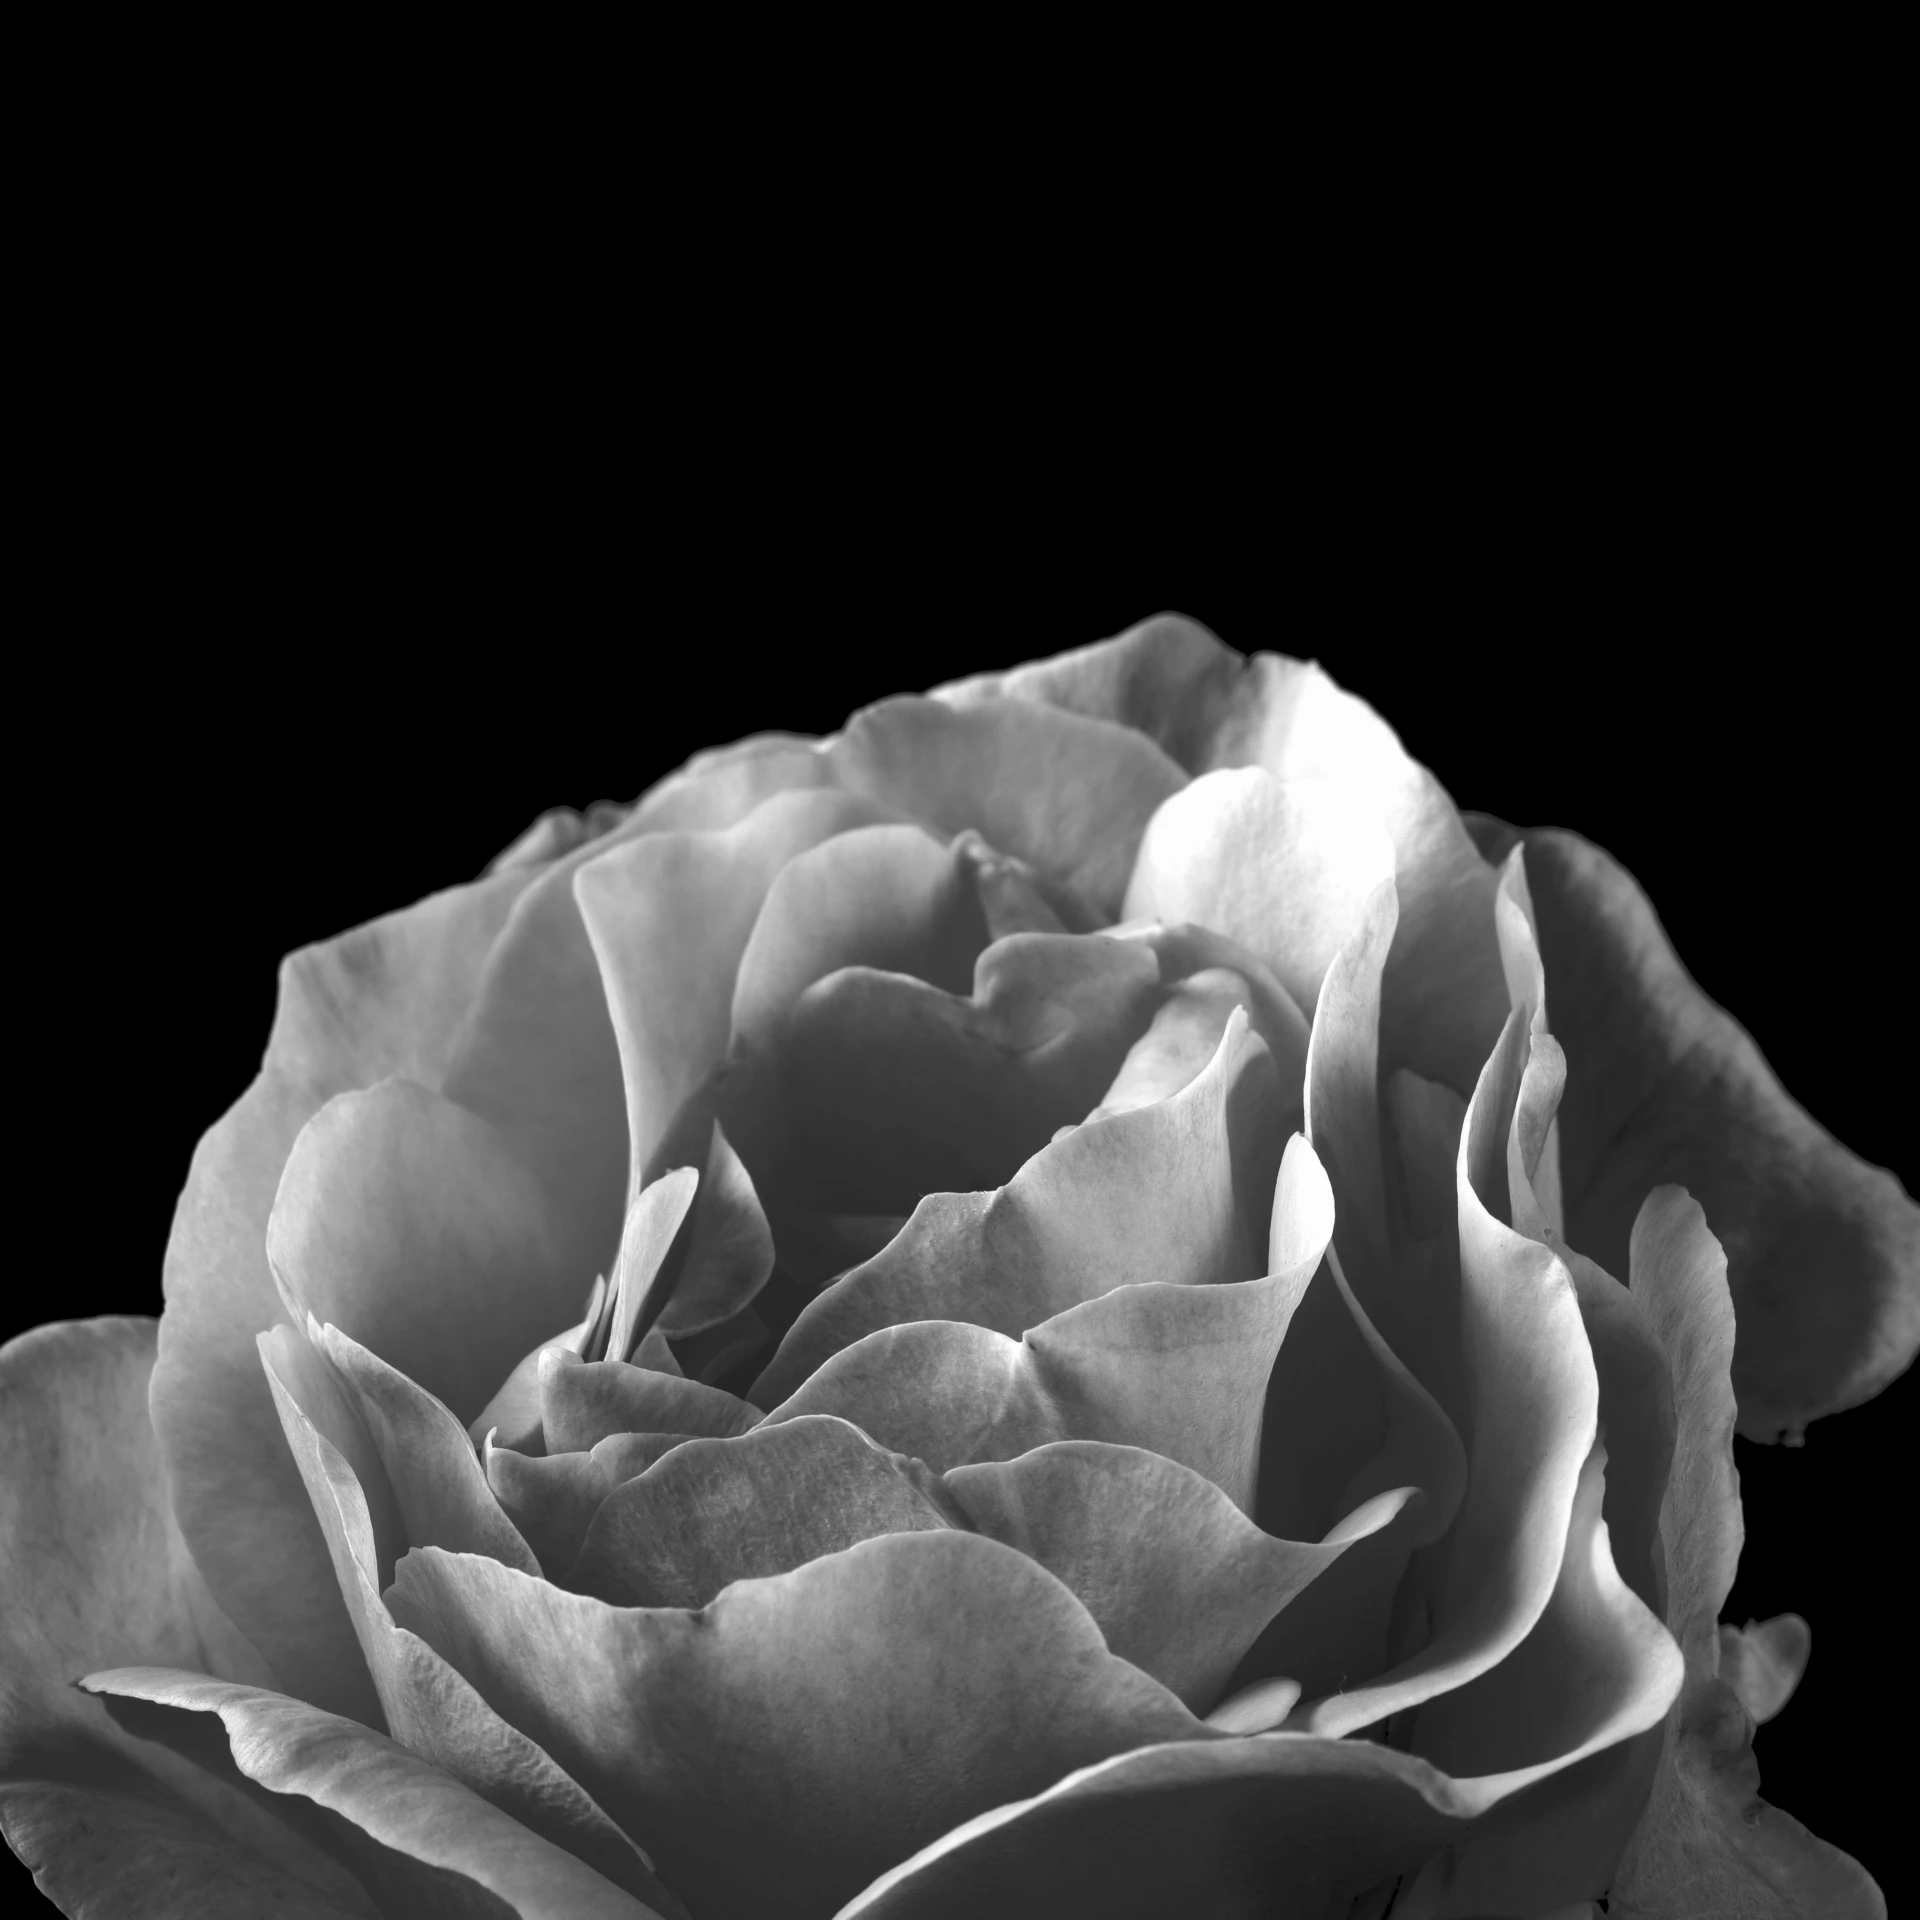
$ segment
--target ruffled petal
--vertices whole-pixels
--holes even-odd
[[[882,1534],[961,1525],[934,1476],[919,1464],[875,1446],[859,1430],[839,1419],[814,1417],[760,1429],[732,1439],[690,1439],[605,1497],[589,1528],[566,1585],[623,1606],[700,1608],[734,1581],[776,1575]]]
[[[1475,1089],[1460,1145],[1456,1176],[1461,1272],[1462,1343],[1470,1439],[1466,1497],[1435,1574],[1428,1642],[1389,1674],[1303,1709],[1299,1718],[1314,1731],[1345,1734],[1464,1684],[1510,1655],[1532,1630],[1552,1595],[1564,1555],[1580,1471],[1597,1433],[1598,1385],[1570,1276],[1550,1250],[1502,1225],[1481,1196],[1496,1183],[1505,1208],[1505,1141],[1520,1077],[1526,1018],[1517,1010]]]
[[[550,1751],[647,1844],[702,1920],[825,1916],[882,1870],[1006,1794],[1033,1793],[1074,1768],[1148,1742],[1206,1735],[1170,1692],[1107,1650],[1087,1610],[1045,1570],[1012,1549],[963,1531],[890,1533],[771,1579],[740,1581],[701,1612],[610,1607],[476,1558],[425,1551],[403,1561],[389,1600],[397,1615],[442,1651],[502,1713]]]
[[[1170,1460],[1137,1448],[1078,1441],[1046,1445],[1011,1461],[958,1467],[944,1477],[946,1487],[976,1529],[1036,1559],[1075,1593],[1096,1620],[1110,1649],[1168,1687],[1195,1713],[1205,1713],[1261,1629],[1352,1545],[1387,1526],[1412,1494],[1408,1487],[1381,1494],[1363,1504],[1318,1544],[1275,1539],[1258,1528],[1211,1482]]]
[[[534,1550],[546,1575],[558,1579],[572,1566],[600,1503],[622,1483],[637,1476],[688,1437],[677,1433],[623,1433],[606,1436],[589,1450],[533,1457],[489,1442],[483,1454],[489,1484],[501,1505]]]
[[[1162,996],[1156,957],[1140,947],[1096,937],[1024,932],[993,942],[975,962],[971,996],[954,994],[904,973],[861,967],[838,970],[810,987],[795,1005],[777,1062],[790,1144],[811,1191],[833,1211],[870,1215],[909,1211],[923,1194],[998,1186],[1063,1127],[1082,1120],[1099,1099]]]
[[[869,801],[830,789],[777,792],[739,819],[714,830],[652,833],[607,850],[580,868],[573,890],[602,975],[618,1050],[632,1159],[629,1184],[637,1188],[677,1113],[725,1055],[737,971],[770,886],[789,860],[844,831],[875,824],[886,815]]]
[[[585,1860],[600,1873],[673,1920],[682,1920],[672,1895],[659,1885],[648,1863],[583,1790],[539,1747],[492,1711],[471,1686],[419,1637],[394,1624],[380,1593],[405,1540],[383,1469],[337,1374],[294,1330],[283,1326],[260,1338],[260,1358],[287,1440],[326,1540],[336,1579],[393,1737],[531,1830]]]
[[[489,1554],[524,1571],[536,1572],[539,1566],[527,1544],[495,1500],[464,1428],[443,1403],[335,1328],[309,1324],[308,1337],[340,1373],[392,1487],[407,1543]]]
[[[1121,1286],[1152,1281],[1188,1286],[1246,1279],[1257,1272],[1276,1167],[1263,1153],[1281,1118],[1270,1060],[1241,1014],[1220,1037],[1207,1070],[1171,1098],[1076,1129],[1036,1154],[995,1193],[933,1193],[920,1202],[903,1231],[878,1254],[809,1302],[750,1394],[758,1405],[779,1405],[831,1356],[880,1328],[917,1320],[962,1320],[1015,1338],[1042,1321]],[[1117,943],[1090,941],[1138,963],[1152,960]]]
[[[311,1803],[336,1816],[345,1829],[340,1840],[360,1875],[386,1902],[491,1920],[505,1907],[525,1920],[662,1920],[662,1916],[608,1882],[583,1862],[522,1826],[445,1773],[364,1726],[276,1693],[172,1669],[137,1667],[96,1672],[82,1683],[89,1692],[113,1702],[138,1702],[158,1711],[124,1713],[144,1735],[191,1749],[199,1732],[197,1715],[215,1714],[224,1726],[234,1762],[245,1776],[274,1793]]]
[[[1311,1016],[1328,965],[1357,922],[1370,893],[1393,873],[1393,847],[1377,821],[1351,805],[1344,789],[1321,779],[1278,780],[1259,767],[1209,773],[1169,798],[1149,822],[1126,893],[1125,918],[1197,923],[1242,944],[1267,966],[1299,1008]]]
[[[464,1424],[481,1411],[525,1351],[572,1320],[596,1270],[604,1270],[620,1231],[617,1210],[608,1242],[590,1259],[576,1229],[555,1220],[545,1187],[494,1126],[470,1110],[407,1080],[393,1079],[331,1101],[304,1129],[287,1163],[268,1229],[269,1257],[291,1306],[335,1326],[445,1402]]]
[[[281,967],[278,1006],[260,1074],[238,1103],[200,1142],[176,1212],[164,1268],[165,1309],[151,1395],[154,1422],[181,1531],[219,1604],[268,1658],[281,1685],[337,1711],[361,1713],[371,1704],[352,1635],[327,1575],[327,1554],[260,1374],[253,1337],[285,1316],[268,1267],[265,1230],[282,1169],[303,1124],[333,1095],[399,1072],[436,1085],[446,1067],[490,948],[530,875],[518,871],[450,891],[288,957]]]
[[[1654,1186],[1677,1182],[1695,1194],[1724,1246],[1740,1332],[1733,1368],[1743,1434],[1767,1441],[1871,1397],[1909,1365],[1920,1342],[1920,1212],[1896,1178],[1847,1152],[1789,1097],[1747,1034],[1689,979],[1639,886],[1601,850],[1571,833],[1532,829],[1524,835],[1527,866],[1554,1003],[1554,1025],[1568,1058],[1568,1085],[1560,1116],[1568,1239],[1611,1271],[1622,1271],[1640,1201]],[[1476,816],[1483,844],[1504,853],[1515,831]]]
[[[1149,740],[1127,728],[1024,701],[988,699],[960,710],[936,700],[901,697],[881,702],[856,714],[830,749],[837,776],[846,785],[947,836],[975,828],[989,843],[1064,882],[1108,920],[1116,918],[1142,832],[1157,806],[1186,783],[1185,773]]]

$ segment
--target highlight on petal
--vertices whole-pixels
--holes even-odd
[[[924,1194],[999,1186],[1064,1125],[1079,1122],[1093,1107],[1161,999],[1161,975],[1155,957],[1139,948],[1089,936],[1024,932],[996,940],[974,962],[970,997],[952,993],[904,973],[854,966],[815,981],[794,1005],[776,1061],[789,1153],[817,1209],[870,1215],[909,1212]]]
[[[1811,1650],[1811,1631],[1807,1622],[1796,1614],[1783,1614],[1763,1622],[1749,1621],[1745,1629],[1723,1624],[1719,1630],[1719,1677],[1730,1687],[1757,1726],[1775,1717],[1790,1700],[1804,1673]]]
[[[496,1129],[472,1111],[404,1079],[334,1098],[303,1130],[282,1177],[267,1233],[268,1256],[291,1309],[335,1325],[447,1404],[464,1424],[479,1413],[527,1349],[571,1320],[596,1270],[604,1271],[613,1243],[585,1266],[576,1231],[554,1219],[546,1189]]]
[[[1466,1497],[1435,1572],[1428,1643],[1387,1675],[1303,1709],[1300,1722],[1315,1731],[1345,1734],[1464,1684],[1510,1655],[1532,1630],[1551,1597],[1563,1558],[1580,1472],[1597,1432],[1598,1385],[1570,1276],[1550,1250],[1506,1228],[1488,1210],[1475,1186],[1475,1167],[1498,1165],[1518,1077],[1516,1050],[1504,1046],[1488,1061],[1470,1104],[1456,1171],[1461,1270],[1461,1320],[1470,1438]]]
[[[1659,1184],[1681,1183],[1699,1200],[1724,1247],[1740,1331],[1733,1372],[1743,1434],[1766,1441],[1869,1398],[1907,1367],[1920,1344],[1920,1210],[1893,1176],[1851,1155],[1788,1096],[1749,1035],[1690,980],[1640,887],[1602,850],[1570,833],[1531,829],[1524,835],[1528,877],[1554,1002],[1554,1025],[1568,1060],[1568,1091],[1560,1113],[1568,1239],[1613,1273],[1624,1269],[1633,1221],[1644,1196]],[[1482,844],[1504,853],[1515,832],[1477,815]]]
[[[827,1916],[881,1871],[1004,1795],[1036,1792],[1077,1767],[1150,1742],[1206,1735],[1169,1691],[1108,1651],[1086,1609],[1051,1575],[1024,1555],[973,1533],[948,1530],[886,1534],[770,1579],[738,1581],[701,1612],[610,1607],[476,1558],[426,1550],[401,1563],[389,1600],[397,1616],[438,1648],[503,1715],[544,1746],[646,1845],[701,1920]]]
[[[629,1187],[637,1189],[678,1112],[726,1054],[737,972],[770,886],[790,860],[842,832],[875,824],[887,816],[871,801],[829,789],[778,792],[722,830],[652,833],[629,839],[581,866],[572,886],[597,961],[617,1044],[631,1152]]]
[[[975,828],[995,847],[1064,882],[1108,920],[1116,917],[1143,830],[1158,805],[1187,782],[1182,770],[1150,741],[1127,728],[1026,702],[987,700],[959,711],[937,700],[902,697],[879,702],[855,715],[830,750],[840,782],[947,836]]]
[[[961,1320],[1016,1337],[1044,1320],[1121,1286],[1151,1281],[1193,1286],[1253,1276],[1276,1170],[1264,1151],[1281,1118],[1269,1059],[1239,1013],[1218,1037],[1205,1071],[1171,1098],[1088,1125],[1041,1149],[996,1193],[931,1193],[887,1247],[808,1303],[751,1395],[769,1407],[796,1391],[821,1364],[872,1331],[913,1320]]]
[[[671,1278],[662,1274],[693,1207],[700,1177],[696,1168],[673,1167],[645,1186],[628,1209],[609,1285],[611,1316],[605,1352],[591,1356],[627,1362],[641,1339],[658,1320],[671,1287]]]
[[[254,1335],[285,1317],[264,1252],[267,1221],[285,1161],[302,1126],[333,1095],[395,1073],[438,1085],[495,937],[531,875],[519,870],[446,892],[289,956],[282,965],[273,1027],[258,1078],[197,1147],[170,1233],[163,1275],[166,1300],[152,1394],[152,1416],[178,1524],[218,1604],[271,1662],[280,1683],[337,1711],[358,1713],[368,1701],[351,1633],[327,1575],[327,1555],[259,1370]]]
[[[488,1914],[501,1901],[526,1920],[663,1920],[573,1855],[539,1837],[433,1766],[366,1727],[276,1693],[177,1670],[137,1666],[94,1673],[82,1683],[89,1692],[112,1701],[144,1702],[179,1716],[218,1715],[239,1771],[273,1793],[298,1797],[337,1816],[372,1845],[353,1848],[359,1874],[389,1901],[442,1903],[456,1913]],[[130,1716],[144,1733],[169,1738],[161,1715]],[[172,1737],[191,1744],[191,1724]]]
[[[1098,1623],[1109,1649],[1164,1684],[1195,1713],[1205,1713],[1260,1630],[1351,1545],[1389,1524],[1413,1492],[1398,1488],[1367,1501],[1317,1545],[1273,1538],[1254,1525],[1219,1488],[1184,1466],[1137,1448],[1074,1440],[1045,1446],[1010,1461],[962,1466],[944,1476],[947,1489],[976,1529],[1038,1560],[1079,1598]]]
[[[504,1722],[430,1646],[394,1623],[380,1594],[407,1542],[384,1470],[337,1372],[293,1329],[281,1326],[260,1337],[259,1354],[282,1426],[328,1548],[337,1584],[392,1737],[530,1829],[586,1861],[602,1875],[674,1920],[678,1909],[643,1857],[584,1791],[526,1736]]]
[[[391,1485],[408,1543],[489,1554],[528,1573],[539,1570],[533,1553],[493,1496],[464,1428],[443,1403],[335,1328],[309,1324],[308,1338],[342,1376]]]
[[[1297,1006],[1311,1017],[1325,973],[1375,887],[1393,874],[1393,847],[1376,820],[1352,808],[1341,789],[1320,780],[1282,782],[1258,767],[1209,773],[1175,794],[1156,812],[1145,833],[1125,897],[1124,918],[1197,923],[1244,945],[1270,969]]]
[[[1246,1739],[1152,1744],[1078,1770],[1029,1799],[1002,1805],[965,1822],[880,1877],[842,1909],[836,1920],[939,1920],[963,1912],[1035,1920],[1081,1911],[1130,1920],[1199,1912],[1252,1919],[1272,1912],[1346,1916],[1360,1898],[1417,1866],[1488,1803],[1472,1784],[1451,1781],[1423,1761],[1373,1743],[1273,1734]]]
[[[602,1500],[566,1584],[622,1606],[701,1608],[736,1580],[769,1577],[885,1533],[952,1527],[961,1523],[937,1481],[921,1464],[877,1447],[857,1429],[837,1418],[809,1417],[727,1439],[689,1439]]]

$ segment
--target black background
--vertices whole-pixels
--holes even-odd
[[[1595,837],[1642,879],[1694,975],[1754,1033],[1791,1091],[1852,1148],[1915,1184],[1908,843],[1915,823],[1900,618],[1885,599],[1890,535],[1878,498],[1753,436],[1701,468],[1686,445],[1604,468],[1573,491],[1527,433],[1506,441],[1496,481],[1442,447],[1407,465],[1349,446],[1286,465],[1255,435],[1218,456],[1173,427],[1165,443],[945,422],[911,459],[887,429],[836,449],[830,395],[800,429],[732,415],[662,451],[629,416],[617,447],[592,422],[510,451],[491,430],[349,407],[322,367],[294,416],[233,417],[196,441],[190,394],[120,424],[95,468],[69,448],[52,473],[63,531],[35,632],[41,667],[9,730],[30,783],[16,805],[14,1106],[29,1139],[5,1329],[107,1310],[154,1311],[171,1207],[196,1136],[247,1083],[265,1038],[280,954],[475,872],[546,805],[631,797],[694,749],[767,726],[824,732],[864,700],[1101,637],[1164,607],[1194,614],[1235,645],[1312,655],[1383,711],[1463,805]],[[1909,1378],[1869,1407],[1813,1426],[1801,1451],[1738,1446],[1749,1540],[1728,1617],[1805,1613],[1815,1642],[1802,1692],[1758,1740],[1765,1794],[1876,1870],[1895,1907],[1910,1834],[1894,1813],[1911,1700],[1906,1562],[1918,1389]]]

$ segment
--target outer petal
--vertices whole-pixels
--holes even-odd
[[[146,1849],[156,1878],[148,1887],[179,1896],[166,1913],[233,1912],[240,1897],[312,1901],[314,1911],[369,1911],[357,1883],[344,1867],[235,1788],[123,1731],[71,1683],[105,1660],[188,1662],[245,1681],[266,1680],[265,1663],[212,1602],[172,1519],[146,1407],[157,1329],[149,1319],[105,1318],[41,1326],[0,1349],[0,1776],[7,1834],[53,1896],[77,1912],[120,1912],[133,1849]]]
[[[1895,1178],[1848,1153],[1788,1096],[1747,1034],[1688,978],[1640,888],[1604,852],[1569,832],[1530,830],[1525,834],[1527,866],[1554,1003],[1554,1024],[1568,1058],[1568,1091],[1560,1112],[1568,1239],[1613,1272],[1623,1269],[1636,1210],[1651,1187],[1682,1183],[1699,1199],[1724,1246],[1740,1335],[1733,1366],[1743,1434],[1767,1441],[1871,1397],[1910,1363],[1920,1342],[1920,1212]],[[1483,845],[1503,852],[1514,830],[1476,816]]]
[[[779,793],[825,786],[833,779],[823,744],[807,736],[769,731],[693,755],[683,767],[656,784],[635,804],[633,824],[649,833],[724,830],[744,818],[767,799]]]
[[[96,1673],[83,1682],[89,1692],[117,1701],[149,1703],[164,1712],[126,1715],[156,1737],[190,1747],[196,1730],[188,1716],[215,1713],[224,1725],[235,1762],[245,1775],[276,1794],[299,1797],[337,1816],[354,1831],[348,1839],[361,1874],[390,1903],[491,1920],[505,1912],[530,1920],[662,1920],[660,1915],[619,1890],[574,1856],[539,1838],[444,1773],[366,1727],[272,1692],[169,1669],[141,1667]],[[352,1846],[359,1834],[372,1845]]]
[[[838,779],[845,785],[949,836],[971,827],[1000,849],[1063,881],[1107,919],[1116,917],[1141,834],[1157,805],[1186,783],[1182,770],[1148,740],[1126,728],[1023,701],[986,700],[960,711],[938,701],[897,697],[856,714],[830,750]]]
[[[398,1615],[446,1654],[504,1714],[549,1749],[653,1849],[702,1920],[826,1915],[879,1871],[1005,1794],[1036,1791],[1072,1768],[1149,1741],[1205,1736],[1171,1693],[1107,1651],[1088,1613],[1050,1574],[1012,1549],[961,1531],[891,1533],[774,1578],[736,1583],[703,1612],[612,1608],[478,1559],[429,1550],[402,1563],[390,1600]]]
[[[710,830],[664,832],[630,840],[582,866],[574,890],[604,981],[619,1053],[632,1155],[630,1186],[641,1178],[679,1109],[726,1053],[736,973],[770,886],[787,861],[834,835],[887,817],[870,802],[835,791],[778,792],[738,820]]]
[[[1014,1337],[1058,1313],[1124,1285],[1153,1281],[1190,1285],[1245,1279],[1256,1273],[1277,1166],[1265,1153],[1281,1115],[1270,1060],[1240,1014],[1230,1022],[1205,1072],[1169,1099],[1081,1127],[1042,1149],[996,1193],[928,1194],[894,1241],[808,1304],[752,1392],[755,1402],[771,1407],[795,1392],[822,1363],[872,1331],[914,1320],[963,1320]]]
[[[1668,1622],[1687,1659],[1687,1686],[1667,1723],[1651,1798],[1610,1894],[1609,1910],[1636,1920],[1666,1920],[1721,1911],[1773,1920],[1883,1920],[1886,1906],[1870,1877],[1851,1859],[1757,1797],[1759,1774],[1750,1749],[1753,1721],[1719,1671],[1718,1615],[1734,1577],[1743,1532],[1731,1445],[1736,1410],[1728,1376],[1735,1325],[1725,1259],[1698,1205],[1671,1186],[1650,1194],[1635,1223],[1631,1246],[1631,1285],[1666,1348],[1673,1376],[1677,1428],[1673,1469],[1660,1521],[1668,1575]]]
[[[283,1427],[326,1537],[336,1577],[393,1735],[418,1755],[469,1787],[522,1825],[591,1864],[599,1873],[673,1920],[684,1920],[671,1894],[659,1885],[647,1863],[584,1791],[526,1736],[504,1722],[429,1645],[395,1624],[380,1596],[380,1585],[405,1542],[384,1471],[335,1372],[291,1329],[282,1327],[261,1338],[261,1355]]]
[[[163,1270],[166,1307],[152,1389],[152,1415],[180,1528],[215,1597],[269,1659],[281,1684],[332,1709],[371,1712],[371,1694],[326,1570],[327,1554],[259,1372],[253,1336],[284,1317],[265,1258],[266,1223],[284,1163],[302,1126],[332,1095],[399,1072],[437,1085],[496,935],[531,875],[518,871],[445,893],[287,958],[281,969],[278,1006],[260,1075],[239,1102],[200,1142],[177,1209]]]
[[[1152,816],[1124,899],[1125,918],[1197,923],[1240,943],[1267,965],[1299,1008],[1311,1015],[1327,968],[1353,928],[1368,897],[1393,871],[1393,846],[1375,818],[1353,805],[1345,787],[1319,779],[1278,780],[1258,766],[1208,774],[1174,795]]]

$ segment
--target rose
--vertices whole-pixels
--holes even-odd
[[[625,815],[547,818],[487,878],[291,959],[262,1077],[201,1147],[175,1227],[161,1335],[125,1320],[46,1328],[8,1349],[6,1828],[69,1911],[400,1911],[643,1912],[1254,1911],[1542,1913],[1611,1887],[1614,1912],[1875,1910],[1855,1866],[1752,1799],[1747,1737],[1798,1677],[1803,1628],[1716,1629],[1740,1534],[1729,1456],[1732,1259],[1742,1420],[1767,1434],[1867,1396],[1906,1362],[1895,1308],[1914,1271],[1915,1210],[1792,1109],[1742,1036],[1686,984],[1632,884],[1584,842],[1463,823],[1381,723],[1310,667],[1239,659],[1184,622],[1160,621],[1081,653],[859,715],[833,744],[763,739],[699,759]]]

